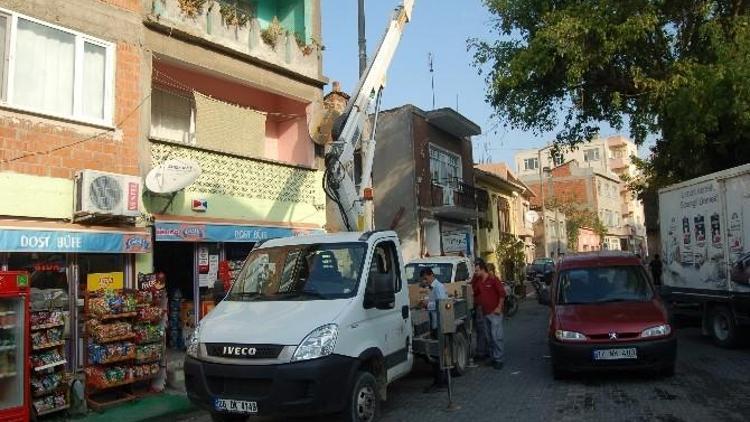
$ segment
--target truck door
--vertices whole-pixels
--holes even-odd
[[[388,277],[392,282],[395,295],[394,307],[390,309],[367,309],[368,322],[372,327],[371,332],[382,336],[383,353],[389,381],[407,373],[411,368],[412,357],[409,351],[411,331],[410,320],[407,312],[409,303],[408,294],[403,294],[406,290],[401,272],[402,265],[399,261],[399,256],[396,244],[391,240],[382,240],[375,245],[369,270],[368,285],[375,278]]]

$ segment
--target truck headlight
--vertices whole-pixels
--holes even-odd
[[[556,330],[555,335],[556,339],[562,341],[584,341],[587,339],[585,335],[581,333],[572,331],[560,330]]]
[[[338,327],[336,324],[328,324],[317,328],[307,335],[296,349],[292,357],[291,361],[303,361],[327,356],[333,353],[337,341]]]
[[[671,332],[671,326],[668,324],[663,324],[655,327],[651,327],[643,331],[640,336],[642,338],[653,337],[668,336]]]
[[[187,346],[186,354],[193,358],[197,358],[199,350],[200,338],[201,322],[196,327],[189,339],[186,346]]]

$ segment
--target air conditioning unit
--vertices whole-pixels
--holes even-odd
[[[109,173],[91,170],[83,170],[76,173],[75,180],[75,216],[111,216],[136,217],[140,215],[142,185],[140,177]]]

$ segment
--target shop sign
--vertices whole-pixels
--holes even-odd
[[[41,230],[0,229],[0,251],[9,252],[54,252],[63,253],[67,252],[88,253],[149,253],[152,248],[150,236],[145,233],[80,232],[73,231]]]
[[[468,251],[468,242],[469,234],[465,232],[443,232],[442,237],[443,249],[444,253],[456,253],[460,252],[467,253]]]
[[[273,238],[288,237],[317,232],[323,232],[318,230],[301,230],[289,228],[256,226],[224,225],[198,225],[164,222],[157,222],[155,226],[156,241],[183,241],[206,242],[255,242]]]
[[[93,273],[87,275],[87,291],[96,291],[104,289],[113,290],[122,289],[124,286],[124,273],[120,272],[113,272],[109,273]]]

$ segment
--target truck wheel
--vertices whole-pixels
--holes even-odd
[[[220,413],[216,413],[212,412],[211,415],[211,420],[214,422],[243,422],[247,421],[248,417],[241,415],[236,415]]]
[[[714,343],[721,347],[730,348],[736,345],[737,339],[737,327],[733,316],[730,310],[724,306],[717,306],[712,309],[710,319],[710,329]]]
[[[454,376],[461,376],[466,374],[469,360],[470,349],[467,337],[465,333],[458,331],[455,336],[455,349],[456,357],[452,374]]]
[[[377,382],[374,376],[368,372],[360,371],[355,378],[354,385],[348,405],[343,418],[346,422],[370,422],[375,421],[379,413],[380,402],[377,391]]]

